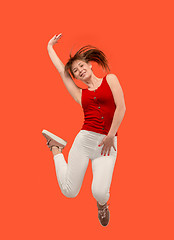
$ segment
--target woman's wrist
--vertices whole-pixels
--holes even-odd
[[[108,136],[112,138],[113,137],[115,137],[115,134],[111,132],[110,133],[109,131]]]
[[[48,43],[47,45],[47,49],[52,48],[53,48],[53,45],[52,45]]]

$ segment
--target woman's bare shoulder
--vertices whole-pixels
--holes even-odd
[[[106,75],[106,79],[110,87],[116,84],[117,83],[118,85],[119,82],[117,76],[114,74],[111,73]]]

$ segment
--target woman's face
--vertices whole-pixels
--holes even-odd
[[[79,80],[83,80],[82,81],[89,78],[91,76],[92,72],[92,65],[89,63],[84,62],[86,61],[79,60],[75,60],[72,64],[72,71],[74,75],[75,78]]]

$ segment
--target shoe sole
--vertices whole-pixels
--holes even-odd
[[[57,142],[65,146],[66,146],[67,143],[68,142],[58,137],[52,133],[46,130],[43,130],[42,132],[43,136],[44,134],[48,136]]]

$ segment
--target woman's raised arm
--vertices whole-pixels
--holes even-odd
[[[54,65],[58,71],[67,89],[76,102],[78,102],[81,106],[81,88],[78,87],[74,82],[69,73],[65,72],[65,67],[64,65],[57,55],[53,48],[53,47],[58,41],[61,38],[62,34],[58,34],[60,35],[55,35],[48,43],[47,47],[48,53]]]

